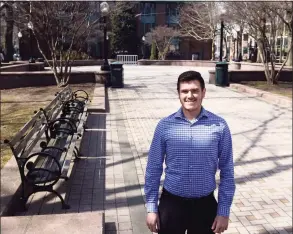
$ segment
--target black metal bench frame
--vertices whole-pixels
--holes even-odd
[[[8,144],[17,162],[21,178],[21,198],[24,209],[26,209],[26,204],[30,196],[34,193],[46,191],[53,193],[60,198],[63,209],[69,209],[70,207],[59,193],[52,188],[60,179],[69,180],[68,176],[69,166],[73,156],[78,160],[81,155],[78,149],[80,145],[82,135],[84,131],[87,114],[88,95],[84,90],[79,90],[72,92],[71,88],[68,86],[58,93],[53,101],[44,109],[41,108],[32,118],[14,137],[11,141],[5,139],[4,143]],[[61,129],[53,125],[59,121],[64,122]],[[39,141],[41,150],[36,150],[36,146]],[[40,138],[45,135],[46,140],[41,142]],[[85,97],[77,94],[84,93]],[[60,138],[62,143],[60,145]]]

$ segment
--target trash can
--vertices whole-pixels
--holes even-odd
[[[123,88],[124,86],[124,82],[123,77],[124,79],[123,68],[123,64],[118,62],[114,62],[110,64],[111,75],[111,79],[112,87],[115,88]]]
[[[215,81],[215,85],[224,87],[225,86],[229,86],[228,69],[228,63],[224,62],[220,62],[216,63]]]

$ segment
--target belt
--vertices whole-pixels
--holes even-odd
[[[209,198],[213,198],[214,196],[214,191],[209,194],[206,196],[198,197],[190,198],[178,196],[171,193],[164,188],[162,190],[162,195],[166,195],[175,199],[177,199],[183,201],[192,201],[203,200]]]

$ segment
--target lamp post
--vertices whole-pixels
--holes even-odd
[[[224,24],[223,17],[226,12],[226,11],[223,7],[221,10],[221,17],[220,15],[221,21],[220,36],[220,62],[222,62],[223,52],[223,36]]]
[[[249,43],[249,59],[251,62],[252,58],[252,40],[250,40]]]
[[[30,30],[30,36],[29,34],[30,40],[30,56],[29,63],[35,63],[35,59],[33,57],[33,46],[32,41],[33,27],[33,23],[31,22],[32,14],[32,5],[30,0],[29,5],[30,9],[29,10],[30,14],[29,12],[29,18],[28,27]]]
[[[30,56],[29,63],[35,63],[35,60],[33,56],[33,48],[32,39],[33,25],[31,21],[28,22],[28,27],[30,30],[30,36],[29,34],[30,40]]]
[[[145,36],[142,37],[143,45],[143,55],[142,59],[145,59]]]
[[[109,4],[106,2],[102,2],[100,5],[100,10],[102,14],[103,22],[104,41],[104,63],[101,67],[101,70],[104,71],[110,71],[110,67],[108,61],[108,54],[107,56],[108,50],[107,33],[107,27],[106,22],[107,24],[107,19],[106,19],[109,12]]]
[[[20,30],[17,35],[18,37],[18,43],[19,51],[18,52],[20,57],[21,57],[20,54],[20,41],[22,37],[22,34]]]

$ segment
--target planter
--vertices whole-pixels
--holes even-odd
[[[240,70],[241,68],[241,63],[239,62],[232,62],[234,63],[230,63],[230,69],[235,70]]]

